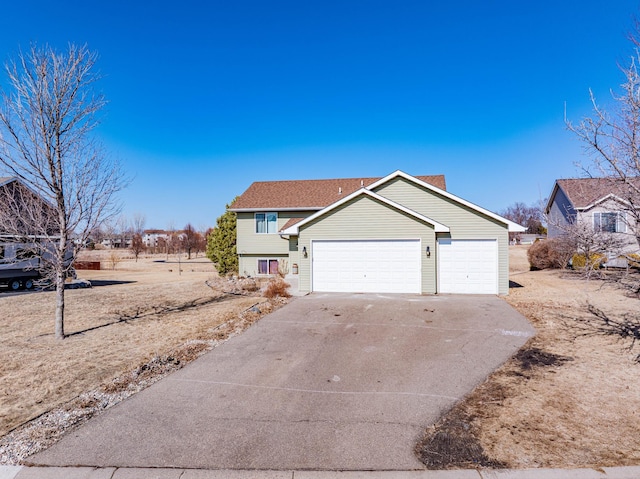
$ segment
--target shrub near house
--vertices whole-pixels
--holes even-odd
[[[226,205],[227,211],[217,219],[216,226],[213,230],[208,233],[207,240],[206,255],[216,266],[218,273],[222,275],[233,272],[238,272],[238,257],[236,249],[236,238],[237,218],[236,213],[228,209],[235,204],[235,198],[230,205]]]

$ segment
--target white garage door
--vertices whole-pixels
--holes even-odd
[[[439,293],[478,294],[498,294],[498,249],[496,240],[460,240],[438,239]]]
[[[367,292],[390,293],[421,293],[421,254],[420,240],[346,240],[344,241],[312,241],[312,290],[324,292]]]

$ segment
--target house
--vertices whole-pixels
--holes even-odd
[[[120,236],[112,238],[107,238],[103,239],[100,243],[107,248],[113,249],[124,248],[129,248],[132,242],[132,238],[128,237],[123,237]]]
[[[446,191],[445,176],[411,176],[399,170],[383,178],[361,178],[318,180],[255,182],[229,208],[237,214],[237,248],[240,274],[251,276],[270,275],[280,271],[298,279],[299,291],[406,293],[430,294],[439,293],[508,294],[508,232],[524,232],[523,227]]]
[[[54,235],[58,233],[57,215],[54,207],[46,200],[27,186],[16,177],[0,177],[0,235]]]
[[[170,235],[171,234],[164,230],[153,229],[148,230],[144,230],[142,238],[145,247],[150,248],[156,248],[165,244]]]
[[[629,211],[629,205],[636,194],[634,190],[623,183],[610,178],[574,178],[556,180],[545,209],[548,222],[548,238],[560,237],[566,231],[568,226],[574,224],[582,224],[593,228],[594,232],[614,233],[627,245],[623,251],[628,252],[638,251],[638,243],[635,235],[636,223]],[[640,187],[640,181],[636,182]]]
[[[533,244],[537,241],[546,239],[548,235],[538,234],[530,234],[524,233],[526,234],[521,234],[514,238],[513,242],[514,244],[529,245]]]
[[[15,177],[0,177],[0,284],[6,285],[13,290],[34,288],[36,280],[40,279],[42,262],[52,258],[55,245],[59,237],[59,231],[56,212],[52,205]]]

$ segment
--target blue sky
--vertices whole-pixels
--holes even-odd
[[[148,227],[213,226],[229,201],[257,180],[385,176],[398,168],[410,174],[445,174],[449,191],[495,212],[519,200],[530,204],[548,195],[556,178],[578,176],[575,162],[585,161],[580,143],[564,128],[563,115],[566,101],[568,117],[577,120],[590,113],[589,87],[604,104],[623,79],[616,64],[626,64],[633,51],[626,37],[640,1],[544,0],[533,2],[502,0],[440,2],[418,1],[248,1],[65,1],[23,0],[2,5],[3,27],[0,31],[0,58],[3,62],[33,41],[64,49],[69,42],[85,44],[100,54],[98,66],[104,77],[99,86],[110,102],[98,132],[110,153],[121,160],[133,181],[121,196],[124,214],[145,213]]]

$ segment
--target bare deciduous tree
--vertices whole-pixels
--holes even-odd
[[[107,238],[106,237],[104,229],[100,226],[91,231],[90,236],[90,240],[94,246],[102,243],[102,241]]]
[[[117,219],[116,223],[116,227],[118,235],[117,243],[117,247],[122,248],[126,248],[128,241],[132,235],[132,227],[125,215],[120,215]]]
[[[197,248],[198,244],[198,237],[199,233],[195,229],[189,222],[184,228],[182,244],[188,255],[188,259],[191,259],[191,254],[193,250]]]
[[[637,346],[640,339],[640,323],[637,316],[631,313],[626,313],[617,318],[611,316],[589,303],[587,307],[590,316],[580,316],[573,318],[578,336],[588,336],[599,335],[612,336],[623,341],[628,341],[628,350],[631,351]],[[640,353],[635,358],[636,362],[640,363]]]
[[[546,229],[543,224],[544,215],[541,206],[533,204],[534,205],[529,206],[522,202],[516,202],[501,212],[500,215],[516,223],[526,227],[526,233],[541,235],[546,234]],[[510,240],[520,240],[520,233],[509,233]]]
[[[560,238],[564,245],[566,250],[572,247],[576,253],[584,256],[585,260],[584,272],[587,277],[590,277],[594,270],[599,267],[599,262],[593,260],[599,255],[604,257],[611,256],[616,257],[621,253],[626,245],[626,241],[616,234],[602,231],[597,231],[589,224],[583,221],[577,221],[561,227],[563,232]]]
[[[136,263],[137,262],[139,255],[147,249],[143,241],[142,235],[138,233],[134,233],[131,242],[130,250],[134,255]]]
[[[636,19],[635,30],[628,36],[636,49],[626,66],[619,66],[624,78],[619,94],[612,91],[613,102],[605,108],[599,105],[592,91],[589,91],[593,114],[576,124],[565,119],[568,128],[583,142],[589,161],[580,165],[587,175],[600,177],[608,179],[617,204],[628,229],[636,238],[636,249],[640,243],[640,75],[638,71],[640,60],[640,23]],[[625,315],[620,318],[613,318],[589,305],[590,317],[578,324],[590,331],[600,334],[612,335],[631,340],[632,348],[640,338],[640,317],[637,313]],[[598,239],[598,234],[591,231],[591,242]]]
[[[50,218],[52,224],[42,224],[22,211],[14,212],[54,246],[54,253],[45,259],[54,273],[56,293],[55,337],[64,339],[64,284],[76,255],[90,234],[101,222],[117,213],[118,207],[114,202],[115,194],[125,186],[126,181],[118,164],[107,156],[93,134],[98,122],[98,114],[107,102],[103,96],[95,92],[94,86],[99,77],[95,71],[97,55],[84,46],[69,45],[68,50],[61,53],[49,46],[39,47],[33,45],[27,53],[20,52],[14,61],[7,63],[8,90],[2,92],[3,105],[0,111],[0,166],[11,176],[17,177],[21,182],[52,206],[54,213]],[[6,231],[16,234],[20,231]]]
[[[622,201],[620,208],[625,214],[627,225],[640,245],[640,75],[638,71],[638,62],[640,62],[640,51],[636,50],[635,54],[630,59],[628,66],[620,67],[625,79],[621,86],[622,93],[612,93],[613,103],[607,108],[601,107],[597,102],[593,91],[589,91],[593,112],[592,117],[588,117],[576,124],[565,119],[568,129],[577,135],[582,142],[590,161],[580,165],[587,175],[608,178],[611,182],[611,191]],[[636,31],[629,36],[636,47],[640,47],[640,24],[636,23]]]
[[[134,213],[131,222],[132,229],[133,233],[136,233],[143,236],[146,222],[146,216],[142,213],[136,212],[138,213]]]
[[[204,233],[198,232],[196,234],[195,250],[196,256],[197,259],[199,253],[204,253],[206,249],[206,237]]]
[[[174,250],[175,246],[176,236],[175,227],[173,221],[170,221],[167,226],[165,233],[166,235],[164,239],[164,246],[166,254],[166,260],[168,261],[170,252],[172,254]]]
[[[116,241],[117,235],[117,225],[115,219],[115,217],[111,217],[102,222],[100,229],[103,239],[107,241],[109,249],[113,248]]]
[[[527,233],[536,234],[544,234],[545,229],[542,223],[543,217],[542,208],[538,205],[533,205],[529,206],[522,202],[516,202],[501,212],[501,216],[511,220],[519,224],[527,227]]]

